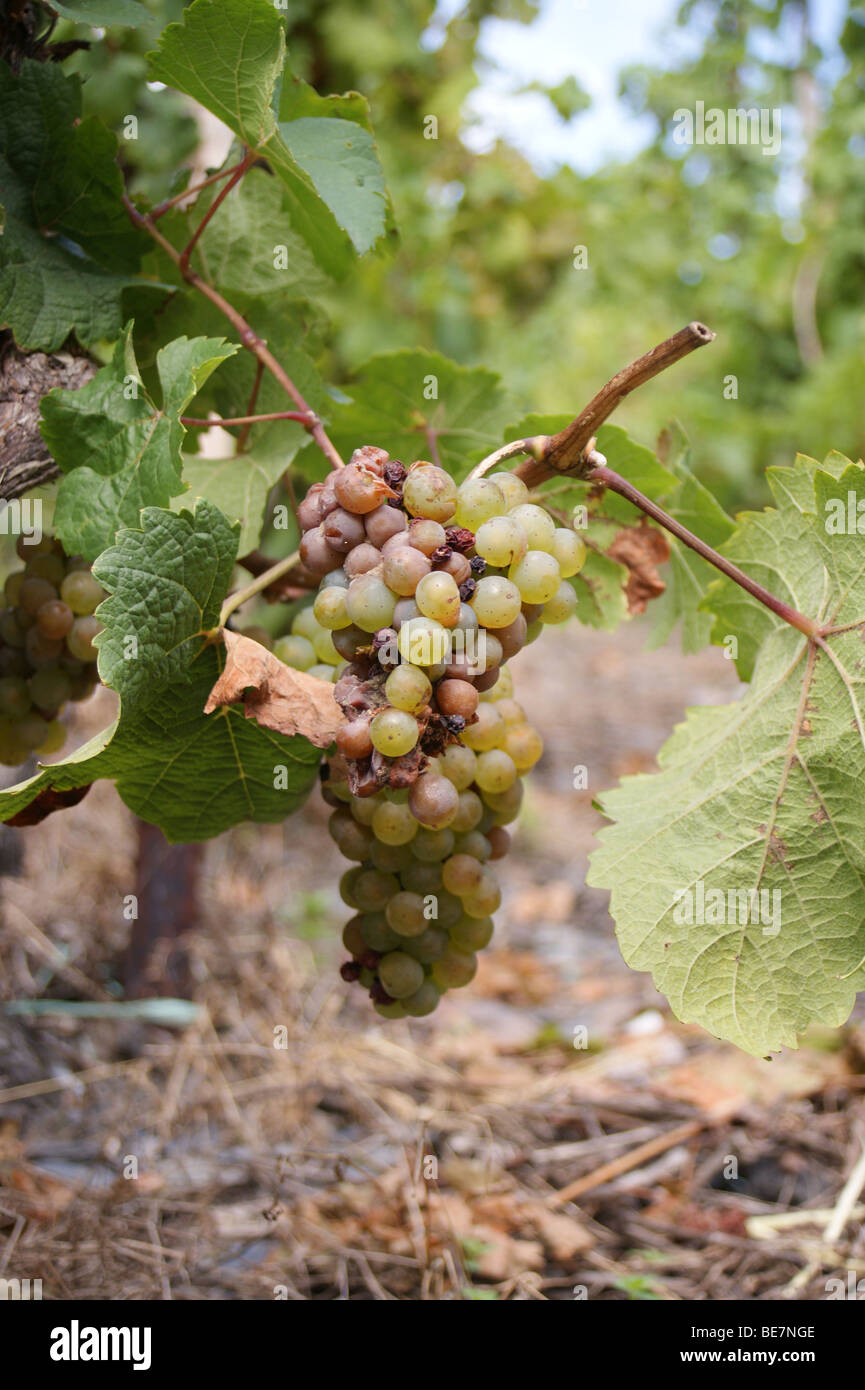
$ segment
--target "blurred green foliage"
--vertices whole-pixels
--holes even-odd
[[[648,443],[674,414],[692,436],[694,468],[729,506],[763,500],[762,469],[789,461],[796,449],[819,457],[832,447],[859,458],[865,437],[865,395],[861,390],[865,320],[865,6],[850,0],[837,51],[821,52],[812,33],[807,0],[685,0],[675,20],[691,42],[670,49],[691,54],[664,67],[632,67],[621,74],[621,102],[632,114],[653,117],[657,135],[640,155],[584,176],[565,166],[544,176],[506,143],[477,155],[463,144],[467,99],[478,82],[478,46],[484,20],[492,16],[530,25],[540,8],[526,0],[469,0],[445,27],[429,0],[281,0],[292,68],[322,92],[356,89],[367,95],[402,240],[363,262],[348,283],[324,296],[335,328],[327,369],[337,381],[373,353],[400,347],[424,347],[497,369],[527,410],[577,412],[606,376],[693,317],[705,321],[719,334],[716,344],[627,402],[620,421]],[[109,41],[69,60],[86,77],[85,106],[119,130],[130,112],[139,116],[140,138],[123,147],[132,187],[156,199],[172,191],[171,170],[190,156],[197,137],[189,112],[176,94],[146,87],[143,57],[162,23],[178,17],[181,0],[147,0],[154,26],[108,32]],[[775,157],[753,144],[677,145],[672,138],[675,111],[704,107],[781,109],[782,145]],[[587,98],[576,80],[540,89],[578,136]],[[574,268],[576,247],[585,247],[586,269]]]

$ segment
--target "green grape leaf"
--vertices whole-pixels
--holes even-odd
[[[347,273],[356,255],[369,249],[387,228],[388,206],[378,159],[369,129],[357,119],[359,108],[343,100],[337,115],[321,114],[322,108],[298,99],[295,89],[286,98],[288,112],[316,110],[289,120],[278,119],[274,109],[285,56],[282,22],[270,0],[197,0],[185,10],[182,23],[167,26],[150,61],[151,76],[196,99],[228,126],[250,148],[266,159],[284,186],[287,210],[295,231],[307,242],[322,269],[339,279]]]
[[[114,779],[122,799],[138,816],[159,826],[171,841],[195,841],[208,838],[244,820],[279,822],[302,804],[315,782],[322,751],[303,737],[278,734],[247,718],[243,706],[227,705],[206,716],[203,710],[224,664],[225,649],[208,641],[206,634],[215,627],[230,580],[237,544],[237,530],[206,500],[191,514],[148,508],[141,513],[141,530],[125,529],[94,566],[94,573],[111,593],[97,611],[105,629],[98,638],[100,675],[120,696],[119,720],[69,757],[42,768],[33,778],[0,793],[0,819],[8,821],[43,796],[85,787],[100,777]]]
[[[51,0],[51,7],[61,16],[72,21],[96,27],[122,26],[135,27],[152,22],[153,16],[144,5],[135,0],[66,0],[66,4],[58,0]]]
[[[692,653],[701,649],[710,642],[713,619],[700,606],[710,584],[717,576],[717,570],[689,548],[670,537],[671,557],[666,590],[652,606],[652,629],[647,645],[651,649],[664,645],[680,621],[683,651]],[[665,509],[690,530],[716,549],[720,548],[735,528],[735,524],[714,496],[689,470],[690,446],[680,426],[674,423],[668,432],[671,471],[679,482],[665,500]]]
[[[159,407],[143,388],[132,345],[131,323],[116,345],[112,361],[79,390],[54,389],[42,399],[42,435],[64,475],[57,496],[55,526],[68,551],[92,560],[111,542],[119,526],[136,525],[142,506],[166,506],[183,488],[180,451],[185,430],[179,418],[208,375],[237,348],[221,339],[177,338],[161,349],[156,359],[164,403]]]
[[[368,443],[387,449],[392,457],[408,464],[422,458],[440,463],[457,481],[465,477],[473,463],[495,448],[501,437],[500,420],[508,405],[497,374],[486,369],[460,366],[439,354],[417,349],[378,354],[360,367],[347,389],[356,393],[356,399],[331,406],[328,433],[346,460],[354,449]],[[328,466],[312,445],[299,456],[298,467],[307,476],[321,476]]]
[[[865,467],[849,464],[843,472],[837,455],[827,471],[802,460],[772,482],[779,507],[746,520],[737,536],[757,542],[779,589],[800,601],[824,626],[823,645],[814,644],[783,622],[763,630],[751,688],[733,705],[691,710],[660,753],[658,774],[630,777],[601,798],[601,808],[615,823],[602,831],[587,881],[612,891],[611,908],[624,958],[632,968],[649,971],[680,1020],[696,1023],[758,1056],[789,1044],[813,1021],[838,1026],[849,1014],[857,990],[865,986],[865,678],[865,552]],[[828,531],[827,522],[843,509],[845,531]]]
[[[323,292],[330,283],[318,267],[305,241],[291,229],[286,208],[286,195],[279,181],[262,169],[252,168],[221,202],[218,214],[209,221],[195,249],[202,275],[213,285],[228,294],[250,296],[279,294],[295,298],[312,297]],[[160,218],[159,230],[180,251],[187,245],[221,188],[212,184],[182,211],[175,209]],[[152,259],[160,279],[185,285],[174,262],[158,247]],[[228,158],[226,166],[237,162],[236,151]]]
[[[145,507],[140,514],[140,529],[125,528],[119,532],[116,544],[103,552],[92,567],[95,576],[111,594],[97,610],[104,629],[97,639],[100,678],[121,696],[125,714],[147,704],[162,687],[182,682],[204,635],[218,625],[221,604],[228,588],[237,552],[237,530],[212,502],[201,500],[192,516],[187,510],[176,514],[157,507]]]
[[[79,79],[67,77],[57,65],[25,61],[17,78],[5,64],[0,64],[0,179],[5,213],[0,238],[0,317],[23,350],[56,350],[72,331],[89,347],[102,338],[116,338],[121,326],[120,298],[123,288],[133,283],[147,239],[130,224],[122,203],[122,177],[116,161],[117,139],[94,117],[81,118],[81,93]]]
[[[202,710],[221,669],[222,656],[219,648],[207,647],[195,658],[183,683],[163,687],[147,707],[121,719],[66,759],[44,767],[27,781],[0,792],[0,820],[7,821],[33,803],[43,793],[85,787],[101,777],[114,780],[121,799],[138,817],[158,826],[172,843],[206,840],[243,821],[278,823],[300,807],[316,784],[321,751],[301,736],[288,737],[271,731],[246,718],[242,706],[225,706],[206,717]]]
[[[226,517],[240,525],[238,553],[244,555],[258,545],[264,521],[264,510],[269,492],[285,471],[288,457],[282,448],[270,450],[263,446],[248,450],[244,454],[215,459],[202,456],[187,456],[184,460],[183,475],[189,491],[172,501],[172,509],[178,511],[200,499],[206,499],[215,504]]]
[[[838,479],[850,466],[850,460],[834,452],[821,464],[799,455],[793,468],[768,468],[766,476],[784,525],[779,527],[775,510],[740,513],[735,532],[721,548],[723,554],[782,601],[811,617],[819,615],[823,601],[823,569],[812,566],[813,538],[814,479],[821,469]],[[712,581],[701,604],[715,616],[711,640],[734,651],[738,671],[743,680],[750,680],[761,642],[784,621],[732,581],[723,576]]]

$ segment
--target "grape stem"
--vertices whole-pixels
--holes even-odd
[[[220,180],[230,177],[238,169],[242,167],[242,162],[215,173],[197,184],[154,206],[150,213],[151,219],[155,221],[174,206],[188,199],[196,197],[205,188]]]
[[[537,436],[513,442],[481,461],[469,476],[479,477],[504,459],[527,453],[530,457],[518,466],[515,472],[531,489],[557,475],[584,476],[588,466],[587,459],[593,448],[593,440],[600,426],[630,393],[695,350],[713,341],[716,335],[702,323],[694,321],[653,348],[620,371],[607,382],[573,421],[554,436]]]
[[[288,374],[270,351],[265,341],[257,335],[245,318],[229,303],[223,295],[183,262],[183,256],[159,230],[149,216],[139,211],[125,192],[122,199],[127,213],[134,225],[146,231],[178,268],[184,280],[210,300],[229,321],[237,333],[241,343],[279,383],[305,417],[305,427],[334,469],[344,466],[344,461],[328,436],[319,417],[312,409]],[[208,220],[216,205],[216,199],[204,221]],[[187,249],[191,249],[197,239],[196,233]]]
[[[224,627],[230,615],[247,601],[260,593],[276,580],[288,572],[299,561],[299,552],[296,551],[272,565],[257,576],[247,585],[226,597],[220,613],[219,626]]]
[[[590,470],[583,475],[585,481],[599,484],[622,496],[651,518],[785,621],[812,640],[819,639],[821,632],[820,625],[787,604],[767,590],[677,521],[613,470],[607,467],[602,455],[590,453],[585,460]]]

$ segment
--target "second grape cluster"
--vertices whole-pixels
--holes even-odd
[[[274,653],[289,665],[336,681],[335,694],[348,720],[339,732],[324,795],[334,807],[330,831],[345,856],[357,863],[342,878],[341,895],[357,914],[346,926],[343,940],[351,955],[342,976],[366,986],[378,1012],[389,1018],[430,1013],[445,990],[469,983],[476,971],[476,952],[489,942],[501,894],[489,862],[506,854],[510,839],[503,827],[517,816],[522,798],[521,778],[541,756],[543,743],[515,699],[507,663],[547,624],[565,622],[576,609],[576,592],[568,580],[580,570],[587,554],[582,539],[532,502],[524,482],[509,472],[469,479],[459,487],[444,469],[422,460],[407,469],[381,449],[366,445],[323,483],[313,484],[297,511],[302,531],[300,557],[306,583],[319,586],[313,604],[296,615],[290,635],[275,642]]]

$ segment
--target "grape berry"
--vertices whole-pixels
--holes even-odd
[[[92,614],[106,595],[81,557],[67,557],[59,540],[47,536],[33,544],[20,537],[15,548],[25,567],[10,573],[5,582],[5,608],[0,611],[0,763],[14,767],[24,762],[33,752],[46,755],[58,752],[65,742],[66,728],[58,716],[67,702],[87,699],[98,682],[94,638],[103,626]]]
[[[275,641],[273,652],[288,665],[336,683],[334,693],[348,721],[336,736],[337,752],[325,768],[324,797],[333,806],[329,832],[352,866],[341,878],[340,895],[354,913],[342,936],[349,957],[341,976],[366,988],[378,1013],[387,1018],[429,1015],[444,992],[469,984],[477,968],[477,952],[489,943],[501,894],[492,864],[506,853],[511,839],[505,828],[520,812],[523,777],[542,755],[543,743],[515,699],[507,662],[538,635],[544,623],[564,623],[576,610],[576,592],[568,580],[583,567],[584,541],[531,502],[525,483],[509,472],[466,481],[460,488],[441,467],[422,461],[407,469],[381,449],[366,445],[324,483],[314,483],[299,506],[301,569],[317,596],[294,619],[290,634]]]

